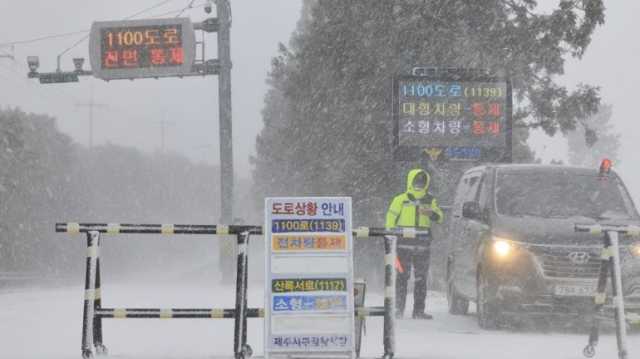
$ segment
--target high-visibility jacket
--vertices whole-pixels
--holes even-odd
[[[435,198],[428,192],[430,181],[430,177],[428,173],[420,169],[414,169],[409,172],[407,178],[407,191],[393,198],[386,215],[386,219],[385,228],[390,229],[398,227],[412,227],[418,229],[422,229],[431,228],[432,222],[443,223],[444,215]],[[413,183],[416,176],[423,172],[427,178],[426,186],[420,190],[413,187]]]

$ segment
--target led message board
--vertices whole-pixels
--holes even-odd
[[[104,80],[175,76],[191,73],[195,57],[195,38],[193,26],[188,18],[173,18],[169,19],[155,19],[116,21],[96,22],[92,25],[90,39],[90,57],[92,69],[95,76]]]
[[[393,87],[394,93],[393,113],[394,117],[394,138],[396,147],[401,153],[422,152],[429,155],[433,160],[439,157],[462,160],[479,160],[489,153],[511,153],[511,91],[509,83],[504,79],[491,77],[439,76],[430,77],[420,76],[402,76],[394,79]]]

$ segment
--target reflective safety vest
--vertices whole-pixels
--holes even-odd
[[[444,215],[435,198],[428,191],[430,181],[430,177],[427,173],[420,169],[415,169],[410,171],[407,177],[407,191],[398,195],[392,200],[386,215],[386,219],[385,228],[390,229],[400,227],[431,228],[432,222],[443,223]],[[417,189],[413,188],[413,183],[416,176],[423,172],[427,177],[427,182],[425,187],[421,189]]]

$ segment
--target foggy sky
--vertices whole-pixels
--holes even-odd
[[[79,83],[41,85],[35,80],[27,80],[26,55],[40,55],[40,72],[54,71],[58,54],[84,36],[80,35],[16,46],[16,63],[0,58],[0,106],[19,106],[27,112],[48,113],[58,118],[59,128],[73,137],[75,141],[87,145],[89,140],[88,108],[74,105],[88,102],[93,87],[95,101],[108,107],[94,109],[94,144],[111,143],[134,146],[150,152],[161,148],[161,129],[159,121],[163,119],[172,122],[167,126],[166,149],[183,153],[196,161],[219,162],[217,80],[216,75],[203,78],[124,80],[107,82],[89,77],[81,77]],[[275,1],[231,0],[233,20],[231,34],[234,152],[237,176],[247,177],[249,170],[248,157],[254,150],[255,137],[261,128],[260,112],[266,87],[265,81],[271,58],[276,53],[278,41],[287,43],[300,15],[301,1]],[[0,43],[89,29],[93,21],[121,19],[160,2],[160,0],[112,0],[108,1],[86,0],[35,1],[0,0]],[[88,41],[85,41],[62,58],[62,69],[73,70],[72,57],[86,57],[88,62]],[[181,9],[188,4],[190,0],[175,0],[146,14],[151,16]],[[207,58],[216,58],[217,38],[215,34],[207,35]],[[207,18],[202,7],[184,13],[195,22]],[[202,4],[204,0],[196,0],[195,4]]]
[[[0,58],[0,106],[18,106],[27,112],[48,113],[58,118],[59,128],[80,143],[88,144],[88,108],[75,105],[89,101],[92,90],[96,101],[108,107],[95,110],[94,144],[109,142],[137,147],[147,151],[160,149],[160,119],[171,121],[166,138],[167,150],[183,153],[195,160],[218,163],[217,100],[217,78],[212,76],[204,78],[121,81],[104,82],[84,76],[79,83],[56,85],[41,85],[35,81],[26,79],[27,68],[25,60],[27,55],[40,55],[41,71],[54,71],[56,55],[85,35],[74,36],[15,46],[16,62]],[[638,147],[636,130],[640,129],[636,95],[640,80],[639,58],[640,46],[635,36],[640,33],[640,25],[634,16],[640,12],[640,3],[632,0],[606,1],[606,24],[596,30],[592,43],[581,61],[569,60],[560,82],[573,86],[581,82],[601,86],[604,101],[613,105],[613,123],[622,135],[622,165],[618,168],[638,203],[640,199],[640,168],[635,164]],[[300,15],[301,0],[231,0],[233,15],[231,34],[233,70],[232,74],[234,151],[236,174],[242,177],[249,176],[248,156],[254,151],[255,137],[262,126],[260,113],[266,88],[265,81],[271,58],[276,52],[278,42],[287,43]],[[0,0],[0,43],[88,29],[93,21],[121,19],[159,2],[159,0],[116,0],[104,1],[70,0],[48,1],[20,0]],[[531,143],[539,156],[545,161],[567,158],[566,141],[561,136],[551,139],[538,133],[531,138]],[[73,69],[71,57],[88,57],[88,43],[84,42],[67,54],[62,61],[62,69]],[[146,14],[151,16],[183,8],[189,0],[175,0]],[[207,58],[216,58],[216,35],[207,36]],[[201,7],[184,13],[199,22],[206,17]],[[542,0],[546,8],[558,0]],[[204,0],[196,0],[194,4],[202,4]]]
[[[638,94],[638,89],[640,82],[640,43],[636,40],[640,31],[640,25],[636,16],[640,11],[640,2],[631,0],[609,0],[605,2],[606,9],[605,25],[596,29],[592,42],[581,60],[570,59],[565,65],[565,73],[560,82],[572,87],[580,83],[584,83],[600,86],[603,103],[613,104],[612,122],[617,132],[621,134],[620,166],[615,169],[620,173],[633,195],[636,205],[640,205],[640,168],[638,162],[640,151],[640,120]],[[553,139],[538,134],[530,139],[538,155],[546,161],[553,159],[567,159],[567,150],[565,138],[558,136]],[[548,3],[552,0],[544,0]]]

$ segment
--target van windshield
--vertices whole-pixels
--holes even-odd
[[[612,175],[605,180],[595,174],[591,175],[569,171],[498,171],[496,186],[496,207],[499,214],[510,216],[529,216],[551,218],[567,218],[580,216],[596,219],[631,219],[634,213],[631,202],[619,182],[618,176]]]

